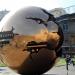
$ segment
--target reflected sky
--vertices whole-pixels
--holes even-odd
[[[3,19],[3,22],[2,20],[3,28],[2,26],[2,31],[9,31],[13,28],[12,27],[14,28],[14,33],[16,33],[28,35],[29,34],[30,35],[35,34],[42,30],[43,29],[47,28],[46,27],[44,23],[40,23],[40,24],[37,22],[41,20],[36,20],[38,21],[31,19],[26,19],[29,18],[37,18],[43,20],[45,22],[46,22],[48,30],[51,32],[57,32],[58,31],[58,27],[54,22],[50,21],[47,22],[47,21],[49,17],[49,15],[44,12],[38,7],[27,7],[29,8],[24,8],[20,10],[19,10],[12,15],[14,16],[8,16],[10,17],[6,19],[5,24]]]

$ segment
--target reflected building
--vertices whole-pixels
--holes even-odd
[[[14,35],[18,35],[15,33],[13,33],[14,29],[12,26],[12,29],[9,31],[1,31],[0,34],[0,47],[2,47],[10,42],[14,36]]]
[[[6,44],[8,44],[10,40],[14,37],[13,31],[3,31],[5,32],[0,32],[0,47],[2,47]]]
[[[9,41],[13,36],[13,32],[12,31],[9,31],[5,32],[0,32],[0,47],[1,47],[6,44],[10,42]],[[10,12],[6,10],[2,10],[1,12],[0,10],[0,22],[2,20],[5,15],[9,13]]]

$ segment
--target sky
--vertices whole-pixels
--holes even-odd
[[[75,5],[75,0],[0,0],[0,10],[4,10],[4,9],[12,11],[10,10],[14,10],[28,6],[36,6],[44,8],[50,10],[55,8],[62,7],[64,8],[67,7],[74,5]]]
[[[0,11],[5,10],[11,11],[15,10],[29,6],[36,6],[44,8],[44,9],[51,10],[55,8],[64,8],[75,5],[75,0],[0,0]],[[73,10],[72,9],[72,11],[73,11]],[[3,22],[4,22],[4,21],[3,20]],[[1,27],[1,26],[0,25],[0,27]]]

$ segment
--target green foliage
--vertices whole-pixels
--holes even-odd
[[[56,66],[62,66],[66,65],[66,63],[65,58],[60,58],[55,65]]]
[[[2,63],[0,63],[0,67],[5,67],[6,65]]]

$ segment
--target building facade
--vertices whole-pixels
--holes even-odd
[[[4,11],[0,11],[0,22],[4,16],[8,13],[10,12],[6,10],[2,10]]]
[[[65,56],[66,53],[71,55],[71,56],[75,55],[75,13],[72,14],[68,14],[61,16],[57,18],[57,21],[62,28],[63,30],[64,36],[64,40],[62,48],[64,48],[62,50],[64,51],[62,51]]]
[[[54,17],[60,17],[60,16],[68,13],[62,8],[57,8],[50,10],[50,13],[54,15]]]

